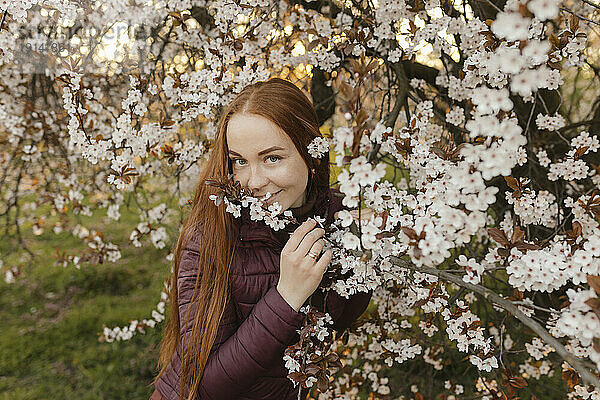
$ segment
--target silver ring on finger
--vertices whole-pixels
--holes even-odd
[[[316,259],[318,255],[318,254],[315,253],[311,251],[309,251],[307,255],[314,260],[316,260]]]

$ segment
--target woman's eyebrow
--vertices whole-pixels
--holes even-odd
[[[285,150],[284,148],[277,146],[273,146],[259,152],[258,155],[259,156],[269,153],[273,151],[281,150]],[[229,150],[229,153],[233,155],[241,157],[241,155],[235,151]]]

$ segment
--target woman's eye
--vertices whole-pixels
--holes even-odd
[[[235,165],[239,166],[242,165],[238,162],[245,162],[244,160],[240,159],[236,159],[232,160],[232,163]]]
[[[281,158],[279,156],[271,155],[266,158],[273,162],[276,162],[280,160]]]

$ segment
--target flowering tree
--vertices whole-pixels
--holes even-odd
[[[600,120],[598,89],[598,5],[592,0],[452,1],[426,0],[298,0],[200,0],[75,2],[20,0],[1,3],[0,42],[0,143],[3,240],[9,240],[14,253],[1,254],[0,265],[8,283],[25,275],[24,264],[35,255],[25,245],[22,222],[34,220],[33,233],[70,231],[87,245],[85,252],[59,251],[57,264],[65,266],[119,260],[121,245],[165,247],[175,236],[196,178],[215,134],[218,112],[246,85],[276,75],[290,79],[310,93],[323,125],[324,139],[311,143],[310,153],[319,158],[330,148],[344,205],[361,215],[341,211],[327,238],[336,257],[322,285],[345,296],[374,289],[373,307],[341,338],[329,331],[330,317],[309,307],[300,342],[287,349],[285,358],[291,379],[318,392],[318,398],[471,398],[494,399],[541,398],[600,399],[600,169],[598,159]],[[235,215],[243,205],[276,229],[293,221],[275,205],[266,209],[230,182],[214,182],[224,193],[216,199]],[[118,221],[123,206],[137,210],[141,220],[132,230],[129,244],[110,243],[110,232],[81,224],[78,217],[105,208],[107,217]],[[150,317],[121,328],[105,328],[100,340],[124,340],[163,321],[165,293]],[[44,221],[59,218],[51,228]]]

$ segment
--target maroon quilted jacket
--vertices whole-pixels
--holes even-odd
[[[299,338],[297,331],[301,326],[304,314],[297,312],[285,301],[276,288],[278,282],[280,253],[290,235],[281,231],[275,232],[262,222],[250,220],[247,209],[243,209],[242,217],[234,224],[236,233],[234,257],[231,268],[229,298],[196,397],[202,400],[288,400],[297,399],[300,384],[295,388],[288,378],[283,358],[285,348],[297,342]],[[341,331],[348,327],[364,312],[370,301],[371,293],[359,293],[346,300],[332,291],[327,296],[327,309],[334,321],[334,329]],[[191,240],[182,253],[178,278],[180,321],[184,321],[196,278],[200,242],[196,240]],[[317,214],[327,218],[326,224],[332,223],[334,213],[342,209],[341,198],[333,195],[336,190],[325,188],[316,191],[302,211],[291,209],[300,221]],[[156,383],[153,399],[178,400],[181,361],[181,349],[177,348],[167,370]],[[181,326],[181,335],[188,334],[191,327]],[[305,400],[308,389],[303,389],[301,398]]]

